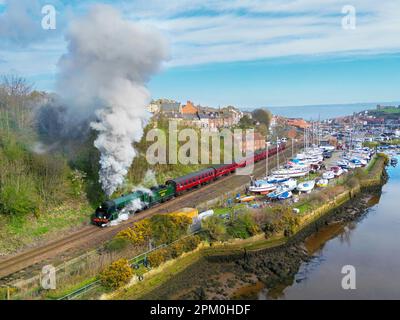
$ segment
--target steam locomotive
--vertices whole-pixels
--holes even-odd
[[[252,155],[237,162],[226,164],[215,165],[190,174],[166,181],[165,185],[161,185],[152,187],[148,190],[137,190],[133,192],[115,199],[106,201],[99,206],[91,217],[91,221],[94,225],[101,226],[105,226],[112,221],[118,218],[120,211],[127,208],[129,213],[133,213],[147,209],[157,204],[162,203],[180,195],[184,192],[217,180],[219,177],[228,175],[236,171],[236,169],[244,167],[252,163],[255,163],[272,156],[286,148],[285,144],[281,144],[279,147],[269,150],[265,149],[257,151]]]

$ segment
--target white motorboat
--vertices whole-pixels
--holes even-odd
[[[343,174],[344,173],[343,169],[339,166],[333,166],[335,167],[331,167],[331,171],[334,173],[335,177],[337,177]]]
[[[324,151],[326,150],[327,151],[334,151],[335,149],[335,147],[330,145],[325,145],[327,146],[320,146],[319,148]]]
[[[272,172],[274,177],[277,178],[286,178],[301,177],[307,175],[309,172],[309,168],[305,167],[303,167],[299,168],[281,169],[275,170]]]
[[[286,191],[282,193],[277,197],[278,199],[279,200],[284,200],[289,199],[293,195],[291,191]]]
[[[300,192],[304,192],[309,193],[315,186],[315,180],[310,180],[298,184],[296,189]]]
[[[284,194],[284,193],[289,192],[290,192],[287,187],[281,186],[279,186],[276,190],[268,194],[267,197],[272,200],[275,199],[280,199],[278,198]]]
[[[265,179],[268,183],[275,184],[284,182],[290,179],[289,177],[279,177],[273,176],[269,176],[265,178]]]
[[[285,188],[289,191],[291,191],[295,189],[296,189],[297,185],[297,180],[291,178],[291,179],[288,180],[281,183],[281,186]]]
[[[330,180],[335,178],[335,173],[332,171],[327,171],[323,173],[322,178],[325,179]]]
[[[341,167],[347,167],[349,163],[350,162],[344,159],[343,160],[339,160],[337,161],[337,165]]]

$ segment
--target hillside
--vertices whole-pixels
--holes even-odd
[[[52,105],[51,95],[32,90],[32,86],[23,79],[15,76],[6,76],[0,82],[0,255],[8,254],[25,245],[31,245],[35,242],[61,235],[70,229],[88,223],[90,215],[98,204],[105,198],[98,181],[99,154],[93,143],[95,136],[94,132],[86,130],[73,134],[62,134],[64,130],[59,107]],[[139,155],[134,161],[126,178],[126,184],[116,195],[131,190],[133,186],[140,184],[151,185],[164,182],[168,178],[179,176],[199,169],[202,165],[160,165],[150,166],[145,159],[145,152],[149,144],[144,139],[136,145]],[[158,126],[167,132],[167,125],[159,122]],[[151,122],[145,132],[155,125]]]

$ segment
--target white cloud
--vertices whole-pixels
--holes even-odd
[[[229,61],[248,60],[299,55],[344,54],[367,54],[400,51],[400,2],[388,0],[378,2],[370,0],[352,0],[357,12],[357,30],[344,30],[341,26],[342,15],[341,8],[349,2],[344,0],[247,0],[221,1],[202,0],[187,1],[175,0],[165,2],[160,0],[140,1],[131,5],[127,4],[123,7],[126,13],[135,18],[157,26],[169,35],[173,46],[173,57],[170,66]]]
[[[172,56],[169,67],[219,62],[245,61],[279,57],[302,56],[379,54],[384,53],[400,52],[400,1],[386,0],[351,0],[357,11],[357,28],[353,30],[345,30],[341,28],[342,6],[349,4],[348,0],[170,0],[145,0],[129,1],[125,0],[113,3],[128,17],[156,26],[168,36],[172,47]],[[0,49],[0,57],[8,63],[0,63],[0,73],[12,69],[16,69],[23,74],[39,74],[54,72],[57,59],[65,50],[65,43],[61,35],[62,29],[57,37],[32,44],[22,50],[4,47]],[[91,2],[78,2],[73,6],[60,8],[60,17],[70,18],[71,9],[75,15],[85,11]],[[52,0],[58,3],[63,3],[59,0]]]

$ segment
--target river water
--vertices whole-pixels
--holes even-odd
[[[306,241],[306,249],[315,256],[312,260],[302,264],[292,285],[286,287],[282,284],[277,286],[274,290],[261,289],[257,295],[258,299],[400,299],[400,248],[399,244],[400,236],[400,167],[395,168],[391,167],[387,170],[390,176],[388,183],[383,187],[381,196],[375,200],[376,204],[371,207],[361,220],[345,225],[331,225],[310,237]],[[342,286],[342,278],[346,275],[341,273],[342,269],[346,265],[355,266],[355,281],[356,289],[344,290]]]

